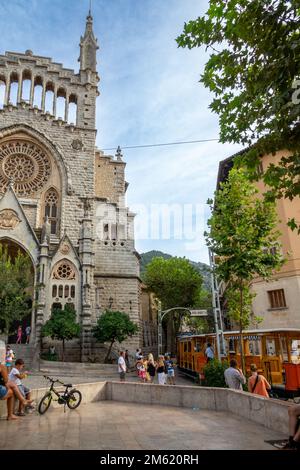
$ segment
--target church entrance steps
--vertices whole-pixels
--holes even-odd
[[[59,376],[59,375],[66,376],[73,376],[96,377],[111,378],[115,378],[117,373],[117,364],[86,363],[66,362],[50,361],[40,360],[40,372],[47,374],[53,374]]]
[[[14,360],[21,359],[23,359],[25,363],[25,369],[27,370],[31,368],[34,354],[34,347],[29,344],[10,344],[11,347],[14,352],[15,358]]]

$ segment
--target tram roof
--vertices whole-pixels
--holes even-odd
[[[300,333],[300,329],[294,328],[295,329],[287,328],[276,328],[274,329],[262,329],[248,330],[244,330],[243,329],[242,334],[256,335],[260,335],[266,333],[281,333],[279,332],[286,333],[288,332],[293,333]],[[179,338],[179,340],[192,338],[212,336],[216,336],[216,333],[204,333],[202,334],[191,334],[193,335],[186,334],[182,334]],[[237,335],[241,334],[239,330],[236,330],[232,331],[228,331],[222,333],[227,336]]]

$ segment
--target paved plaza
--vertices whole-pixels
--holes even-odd
[[[67,410],[65,414],[63,408],[55,409],[50,409],[44,416],[40,416],[36,413],[29,415],[14,422],[0,421],[0,449],[46,449],[53,450],[57,449],[70,450],[76,449],[97,450],[121,450],[130,449],[159,450],[172,450],[235,449],[256,449],[275,450],[265,440],[279,439],[286,438],[282,434],[270,430],[245,419],[226,412],[221,412],[150,405],[131,404],[123,404],[119,402],[103,401],[84,405],[73,411]]]

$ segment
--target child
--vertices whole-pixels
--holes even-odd
[[[175,385],[175,374],[173,362],[170,357],[171,356],[168,356],[166,362],[167,371],[168,383],[171,385]]]
[[[137,364],[138,373],[139,379],[140,377],[141,382],[145,383],[146,379],[146,371],[143,359],[141,359]]]
[[[25,399],[29,401],[29,407],[28,405],[29,410],[34,408],[31,406],[32,400],[31,402],[30,389],[23,385],[21,379],[23,379],[27,377],[27,371],[23,372],[24,367],[25,363],[22,359],[17,359],[15,363],[15,367],[13,368],[12,369],[9,375],[9,380],[17,385],[20,392]],[[23,406],[22,402],[19,401],[19,406],[18,413],[16,413],[20,416],[25,416],[25,414],[23,410]]]
[[[13,351],[9,345],[7,345],[6,351],[6,355],[5,364],[7,368],[8,374],[11,371],[12,365],[13,360],[15,356]]]

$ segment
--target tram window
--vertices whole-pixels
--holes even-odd
[[[284,361],[288,362],[288,358],[287,343],[286,338],[280,338],[281,343],[282,359]]]
[[[189,342],[188,345],[188,352],[191,352],[191,342]]]
[[[270,356],[275,356],[276,354],[275,340],[270,338],[266,338],[266,343],[267,355]]]
[[[184,352],[187,352],[187,344],[185,341],[184,346]]]
[[[201,347],[199,342],[196,342],[195,347],[194,348],[195,352],[200,352],[201,351]]]
[[[229,352],[231,353],[235,353],[235,348],[234,341],[233,339],[229,339]]]
[[[292,340],[291,343],[291,359],[293,363],[299,363],[300,355],[300,340]]]

